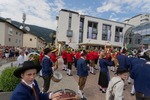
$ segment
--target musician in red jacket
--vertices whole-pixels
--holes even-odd
[[[53,64],[53,68],[54,66],[57,70],[58,66],[58,61],[57,60],[58,58],[56,54],[57,53],[57,49],[55,48],[53,48],[52,52],[51,50],[51,54],[50,58]]]
[[[62,55],[63,63],[62,70],[68,71],[67,70],[67,53],[65,49],[62,50]]]
[[[68,76],[72,76],[71,71],[72,70],[73,58],[74,56],[71,50],[72,49],[68,49],[67,54],[67,64],[68,62],[67,74]]]
[[[90,73],[94,75],[95,75],[94,71],[95,63],[94,52],[92,51],[91,50],[89,54],[90,66]]]

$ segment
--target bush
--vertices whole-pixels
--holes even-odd
[[[18,67],[9,67],[11,68],[7,68],[3,70],[1,75],[0,76],[0,89],[1,89],[6,92],[9,91],[13,91],[16,86],[20,81],[21,80],[13,75],[14,70]]]
[[[34,60],[33,61],[35,64],[36,65],[40,66],[39,57],[39,55],[35,54],[34,56]]]

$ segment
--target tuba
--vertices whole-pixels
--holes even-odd
[[[114,60],[115,67],[118,67],[119,65],[119,63],[116,57],[116,54],[112,55],[114,54],[111,54],[112,60],[113,62]]]

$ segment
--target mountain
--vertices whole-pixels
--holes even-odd
[[[30,29],[29,33],[30,33],[38,37],[42,37],[47,43],[52,43],[52,39],[51,35],[54,34],[56,34],[56,31],[51,29],[46,28],[34,25],[25,24],[26,27],[27,25]],[[16,21],[12,21],[11,23],[16,26],[18,27],[22,26],[22,23]]]

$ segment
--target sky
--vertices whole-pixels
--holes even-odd
[[[47,28],[56,30],[57,23],[56,16],[58,16],[60,10],[62,9],[66,9],[75,11],[80,13],[80,14],[92,16],[105,19],[122,22],[123,21],[139,14],[141,14],[150,13],[150,0],[0,0],[0,17],[9,18],[16,21],[21,22],[23,21],[22,16],[24,12],[26,15],[26,19],[25,23],[28,24],[35,25]]]

